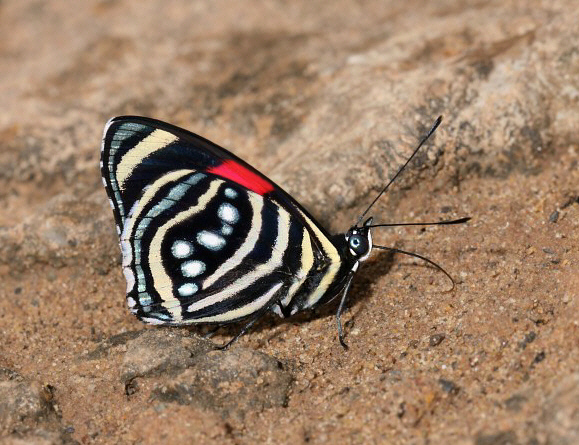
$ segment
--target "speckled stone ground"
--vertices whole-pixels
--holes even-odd
[[[0,429],[0,443],[81,444],[228,443],[572,444],[579,443],[578,217],[579,81],[579,13],[574,1],[405,1],[176,1],[155,2],[88,0],[78,3],[4,0],[0,2]],[[444,276],[412,258],[375,253],[358,273],[345,316],[348,352],[339,345],[331,307],[282,322],[269,316],[227,352],[216,352],[192,330],[147,328],[127,312],[113,220],[98,173],[99,142],[106,119],[119,114],[147,115],[179,124],[232,150],[284,186],[334,233],[347,228],[439,114],[446,116],[442,127],[390,193],[373,210],[377,222],[414,221],[473,216],[469,225],[375,231],[375,241],[423,254],[443,265],[458,281],[452,293]],[[214,340],[223,342],[235,329],[222,331]]]

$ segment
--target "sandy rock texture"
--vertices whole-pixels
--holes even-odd
[[[499,444],[579,444],[579,283],[578,266],[579,176],[579,11],[575,0],[433,1],[240,1],[210,0],[45,2],[33,0],[1,0],[0,11],[0,444],[292,443]],[[440,113],[445,122],[390,192],[372,210],[376,222],[433,221],[471,215],[468,225],[445,227],[376,229],[374,242],[420,253],[441,264],[458,282],[451,293],[445,276],[414,258],[376,252],[358,272],[344,318],[348,352],[338,344],[333,306],[283,321],[268,316],[228,351],[215,351],[199,330],[146,327],[127,312],[115,228],[99,174],[99,144],[106,119],[121,114],[147,115],[183,126],[233,150],[287,189],[333,232],[345,231],[403,161]],[[224,343],[237,329],[221,329],[213,340]]]

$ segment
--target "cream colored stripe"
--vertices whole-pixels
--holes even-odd
[[[178,300],[173,296],[173,284],[171,279],[163,267],[161,253],[161,244],[168,230],[178,224],[197,213],[203,210],[207,205],[217,194],[219,188],[223,181],[215,179],[211,182],[207,191],[199,197],[197,204],[179,213],[172,219],[168,221],[159,228],[154,235],[149,247],[149,267],[153,276],[154,286],[163,301],[163,305],[173,317],[173,322],[177,323],[182,320],[182,315],[181,306]]]
[[[126,241],[131,239],[134,224],[144,208],[151,200],[161,187],[172,181],[175,181],[188,174],[195,173],[195,170],[187,170],[183,169],[167,173],[155,181],[146,189],[143,195],[133,206],[126,220],[121,237],[121,241]]]
[[[335,278],[335,277],[341,266],[341,258],[338,251],[331,242],[319,228],[304,213],[300,211],[303,217],[309,226],[314,232],[317,238],[320,242],[324,251],[330,262],[329,266],[325,272],[323,277],[319,284],[309,297],[304,308],[309,308],[316,304],[327,290]]]
[[[121,190],[124,190],[126,181],[136,166],[142,162],[145,158],[156,151],[161,149],[178,139],[178,137],[166,131],[157,129],[142,140],[134,147],[124,154],[117,166],[116,175],[118,186]]]
[[[261,213],[263,206],[263,197],[253,193],[248,193],[250,203],[252,207],[253,214],[251,222],[251,228],[244,242],[236,252],[217,268],[217,270],[203,282],[203,287],[207,288],[214,283],[218,279],[241,263],[246,256],[252,251],[259,237],[262,226],[262,220]]]
[[[308,232],[306,228],[304,228],[303,233],[301,251],[301,265],[300,269],[296,275],[298,281],[291,285],[286,296],[284,298],[281,303],[284,306],[288,306],[293,296],[298,290],[304,282],[310,270],[314,263],[314,256],[311,244],[311,240]]]
[[[242,291],[261,278],[269,274],[282,264],[283,256],[288,245],[289,237],[289,228],[290,218],[289,214],[278,206],[278,232],[274,246],[271,247],[272,251],[272,255],[268,261],[255,267],[252,271],[244,275],[237,280],[226,287],[223,291],[213,294],[190,305],[187,309],[188,312],[194,312],[225,300]]]
[[[265,306],[271,300],[275,293],[279,290],[283,283],[278,283],[261,296],[246,305],[214,316],[210,316],[197,319],[190,321],[194,323],[221,322],[225,322],[245,317],[257,312]]]

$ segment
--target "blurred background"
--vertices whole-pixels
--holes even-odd
[[[84,443],[182,443],[186,440],[227,443],[284,442],[414,443],[535,444],[577,443],[577,364],[577,149],[579,145],[579,12],[575,0],[432,1],[345,0],[319,1],[155,1],[107,0],[61,1],[1,0],[0,5],[0,342],[0,366],[18,374],[37,411],[20,411],[16,402],[0,413],[0,434],[28,435]],[[252,410],[230,417],[212,405],[149,407],[150,382],[132,399],[119,379],[124,346],[129,337],[113,337],[146,329],[127,312],[114,223],[99,176],[99,149],[104,123],[111,117],[125,114],[145,115],[180,125],[235,152],[288,190],[333,232],[345,230],[407,156],[438,115],[445,115],[442,127],[392,191],[375,209],[376,222],[447,219],[468,215],[474,217],[469,227],[381,232],[378,241],[423,253],[443,264],[460,283],[454,295],[444,294],[444,278],[408,259],[371,261],[354,286],[351,312],[346,315],[351,350],[346,355],[337,344],[331,315],[282,324],[270,323],[243,339],[239,345],[277,357],[291,370],[292,388],[281,407]],[[51,386],[49,401],[38,401],[35,384]],[[102,352],[83,362],[82,356],[96,349]],[[157,423],[160,415],[177,423]]]

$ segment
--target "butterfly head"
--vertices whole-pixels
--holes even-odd
[[[346,241],[350,255],[357,261],[363,261],[368,258],[372,249],[372,244],[371,225],[373,218],[369,217],[361,227],[355,226],[351,227],[345,235]]]

